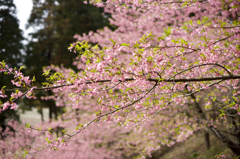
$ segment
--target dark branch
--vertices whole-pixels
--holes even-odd
[[[194,78],[187,78],[169,79],[157,79],[151,78],[147,79],[148,81],[153,82],[164,82],[168,83],[175,82],[175,83],[194,82],[213,81],[220,80],[240,79],[240,75],[233,75],[229,76],[224,76],[212,77]],[[33,88],[33,90],[43,90],[54,89],[63,87],[68,86],[72,86],[75,84],[65,84],[61,85],[48,87],[38,88]],[[83,82],[86,84],[99,83],[103,83],[110,82],[112,81],[107,79],[105,80],[89,81]],[[26,88],[16,88],[12,89],[3,89],[6,91],[13,91],[18,89],[21,90],[29,90]],[[126,78],[124,81],[120,80],[118,81],[121,82],[125,82],[137,80],[133,78]],[[80,85],[84,83],[82,83],[77,84]]]

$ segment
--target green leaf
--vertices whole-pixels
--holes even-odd
[[[45,70],[45,72],[41,75],[45,76],[43,75],[48,76],[50,73],[51,69],[47,70]]]
[[[109,38],[113,44],[114,46],[116,43],[113,39]]]
[[[189,22],[192,27],[193,25],[193,21],[191,19]]]
[[[6,66],[6,62],[5,64],[4,59],[1,63],[2,67],[5,68]]]
[[[48,85],[48,83],[47,82],[43,82],[42,85]]]
[[[26,157],[26,156],[29,152],[28,151],[24,151],[24,157]]]
[[[121,46],[127,46],[128,48],[129,44],[123,43],[122,43]]]
[[[20,70],[25,69],[27,67],[24,65],[20,67]]]
[[[187,6],[188,2],[189,1],[185,1],[182,5],[182,7],[183,7]]]
[[[164,28],[164,33],[167,35],[165,36],[169,36],[171,33],[171,27],[166,28],[168,29]]]
[[[92,49],[96,49],[97,51],[98,47],[98,44],[97,44],[93,47],[92,48]]]
[[[36,79],[34,75],[32,80],[33,82],[37,80]]]
[[[27,123],[25,128],[27,128],[31,127],[29,123]]]

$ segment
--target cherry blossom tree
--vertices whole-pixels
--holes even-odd
[[[171,146],[178,142],[184,141],[196,131],[202,129],[206,130],[205,140],[209,148],[209,132],[213,134],[230,149],[236,156],[240,156],[240,129],[239,125],[240,99],[240,42],[240,2],[235,0],[230,1],[192,0],[181,1],[157,0],[138,0],[100,1],[85,1],[101,7],[105,7],[105,13],[112,15],[110,23],[118,28],[113,31],[107,28],[86,34],[74,36],[78,40],[70,46],[69,50],[79,55],[73,64],[77,66],[78,72],[61,67],[53,66],[46,67],[43,74],[50,81],[41,88],[34,87],[29,77],[23,75],[20,70],[10,68],[2,61],[0,71],[9,74],[15,74],[12,83],[19,89],[10,89],[3,87],[1,91],[1,97],[6,98],[5,91],[13,91],[8,102],[2,104],[1,111],[17,108],[16,100],[25,96],[29,98],[35,98],[34,91],[47,90],[53,90],[55,95],[41,98],[45,100],[54,99],[58,107],[65,107],[65,113],[60,117],[59,121],[44,125],[47,137],[47,145],[41,147],[38,154],[45,155],[64,154],[64,151],[68,152],[73,151],[75,156],[79,145],[88,145],[80,151],[82,156],[96,154],[104,158],[118,158],[126,155],[130,156],[133,152],[139,157],[150,156],[154,150],[161,150],[161,146]],[[57,137],[55,141],[51,138],[55,130],[57,133],[60,129],[62,133],[61,140]],[[43,149],[60,149],[54,153],[47,153]],[[30,130],[39,130],[33,126],[27,125]],[[26,151],[33,156],[34,151]],[[64,144],[69,146],[63,148]],[[74,144],[71,147],[71,140]],[[100,136],[99,131],[103,132]]]

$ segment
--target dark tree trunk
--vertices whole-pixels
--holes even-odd
[[[54,114],[55,120],[57,120],[58,112],[57,107],[54,103],[53,108],[54,106]]]
[[[75,109],[75,112],[78,123],[80,121],[79,112],[78,113],[79,109]]]
[[[41,106],[41,121],[44,122],[43,109]]]
[[[63,108],[65,107],[60,107],[61,120],[64,121],[63,114]]]
[[[210,149],[210,141],[209,132],[206,132],[204,135],[205,143],[208,150]]]
[[[53,121],[52,120],[52,105],[50,103],[49,108],[49,122]]]
[[[240,144],[234,142],[229,138],[221,133],[218,129],[211,127],[210,130],[218,139],[222,142],[230,149],[231,149],[231,150],[235,155],[236,156],[240,156]]]
[[[53,118],[53,113],[54,115],[54,117],[57,121],[57,106],[56,108],[55,104],[53,100],[49,100],[49,122],[51,122]],[[48,90],[48,95],[51,96],[52,95],[52,91],[50,90]]]

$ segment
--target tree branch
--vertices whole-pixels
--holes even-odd
[[[148,78],[147,80],[151,82],[164,82],[169,83],[173,82],[177,83],[194,82],[212,81],[221,80],[239,79],[240,79],[240,75],[233,75],[229,76],[225,76],[211,77],[193,78],[187,78],[169,79],[160,79]],[[68,86],[72,86],[75,84],[65,84],[61,85],[48,87],[37,88],[33,88],[33,90],[41,90],[54,89],[63,87]],[[107,79],[106,80],[88,81],[87,81],[83,83],[79,83],[78,85],[84,84],[101,83],[111,82],[111,80]],[[21,90],[27,90],[27,88],[15,88],[11,89],[3,89],[6,91],[14,91],[18,89]],[[119,80],[119,82],[125,82],[137,80],[133,78],[127,78],[122,81],[123,80]]]

